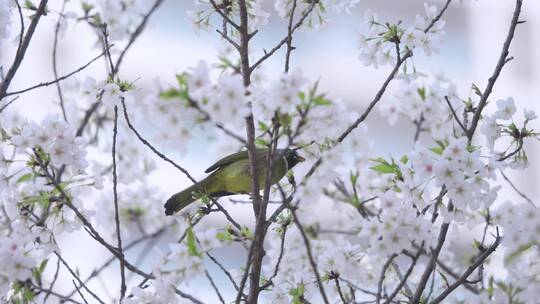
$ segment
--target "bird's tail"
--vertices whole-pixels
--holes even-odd
[[[200,182],[189,187],[184,190],[173,195],[167,200],[164,206],[166,215],[171,215],[179,211],[187,206],[193,202],[197,200],[196,195],[197,192],[202,192],[204,189],[204,183]]]

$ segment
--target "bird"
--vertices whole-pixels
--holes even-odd
[[[164,205],[166,215],[169,216],[178,212],[198,199],[203,193],[213,198],[217,198],[231,195],[252,193],[251,188],[250,159],[249,161],[248,151],[241,151],[229,155],[219,160],[205,170],[205,173],[211,173],[206,178],[179,192],[171,196]],[[296,152],[296,149],[276,149],[274,153],[274,163],[271,184],[275,184],[284,177],[287,172],[300,162],[306,160]],[[266,168],[268,164],[268,149],[258,148],[256,152],[259,185],[265,185],[266,177]]]

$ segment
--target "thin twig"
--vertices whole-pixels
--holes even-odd
[[[482,111],[486,105],[488,99],[504,65],[508,62],[509,48],[514,36],[514,34],[516,27],[519,22],[519,18],[522,4],[523,0],[516,0],[515,8],[506,39],[505,41],[495,69],[491,77],[489,78],[488,83],[481,97],[476,110],[472,119],[470,127],[467,133],[470,142],[474,134],[481,116]]]
[[[297,0],[293,0],[292,8],[291,9],[289,19],[288,29],[287,42],[286,41],[287,48],[285,58],[285,73],[288,73],[289,69],[289,65],[291,53],[294,48],[292,46],[292,38],[293,30],[292,26],[295,12],[297,4]]]
[[[287,230],[288,225],[283,225],[283,230],[281,233],[280,250],[276,264],[274,267],[274,270],[272,274],[268,280],[268,282],[261,286],[261,290],[263,290],[267,288],[273,284],[273,280],[277,275],[279,273],[279,269],[282,259],[284,255],[285,247],[285,238]]]
[[[41,0],[38,6],[27,30],[23,40],[21,46],[16,54],[15,58],[3,81],[0,86],[0,100],[4,98],[8,88],[23,60],[26,52],[31,41],[36,28],[41,17],[46,14],[46,7],[49,0]]]
[[[105,304],[105,302],[103,301],[82,282],[79,277],[74,270],[72,270],[68,263],[64,260],[58,252],[54,251],[54,253],[57,257],[70,273],[74,279],[75,279],[79,282],[80,286],[84,289],[95,299],[101,304]]]
[[[329,304],[329,301],[324,288],[321,277],[318,270],[317,265],[313,256],[309,240],[295,212],[294,208],[288,208],[291,212],[294,221],[301,234],[306,250],[308,257],[309,262],[316,277],[318,288],[323,299],[324,303]]]
[[[69,302],[77,304],[84,304],[81,302],[77,301],[70,298],[70,296],[65,296],[58,293],[50,289],[47,289],[37,285],[33,284],[32,285],[32,289],[35,289],[41,292],[45,292],[48,295],[52,295],[56,297],[60,300],[64,302]]]
[[[377,304],[379,304],[381,299],[382,290],[383,284],[386,274],[387,269],[388,269],[392,262],[397,256],[397,254],[392,254],[387,260],[383,266],[381,272],[377,286],[377,292],[375,302]]]
[[[40,83],[27,88],[16,91],[11,92],[7,92],[4,96],[9,96],[13,95],[20,94],[33,90],[37,88],[48,86],[57,83],[66,79],[76,74],[85,69],[98,59],[105,55],[105,51],[95,57],[84,65],[71,72],[70,73],[55,79],[51,81],[45,82]]]
[[[135,30],[131,35],[128,43],[121,52],[119,56],[116,61],[115,67],[113,70],[113,74],[117,74],[119,67],[122,63],[123,59],[127,52],[133,44],[143,31],[150,17],[161,4],[162,4],[163,0],[156,0],[149,11],[144,15],[141,21]]]
[[[486,259],[496,250],[500,243],[502,239],[497,230],[496,238],[494,243],[477,257],[474,263],[467,268],[459,278],[454,283],[449,286],[438,296],[430,303],[435,304],[442,302],[450,293],[461,285],[465,283],[468,278],[474,271],[478,267],[483,264]]]
[[[191,301],[196,304],[204,304],[203,302],[186,293],[182,291],[177,288],[175,288],[175,293],[179,295],[184,298],[185,298]]]
[[[390,304],[392,301],[397,295],[401,289],[405,286],[408,279],[417,263],[418,259],[422,252],[422,250],[418,250],[416,255],[413,256],[412,259],[411,263],[405,274],[401,279],[399,283],[391,294],[390,294],[385,302],[385,304]]]
[[[250,67],[250,71],[254,71],[257,67],[270,57],[284,45],[289,41],[289,36],[297,30],[303,23],[309,15],[313,10],[317,4],[317,2],[313,1],[307,9],[303,12],[302,16],[298,21],[292,28],[288,33],[286,37],[281,40],[276,46],[266,53]]]
[[[517,188],[511,180],[507,177],[503,171],[504,170],[499,170],[502,176],[517,194],[527,201],[530,204],[534,206],[536,206],[532,200],[525,194]]]
[[[80,290],[75,281],[76,280],[72,280],[72,282],[75,287],[77,292],[82,299],[83,299],[84,303],[88,304],[88,302]]]
[[[463,131],[465,135],[466,134],[469,132],[465,126],[461,121],[451,103],[448,97],[449,96],[444,96],[445,99],[453,115],[455,120]]]
[[[58,43],[59,33],[61,22],[64,17],[65,8],[67,0],[64,0],[60,11],[58,20],[55,27],[54,40],[53,44],[52,61],[53,71],[55,79],[59,78],[58,74],[57,57]],[[59,82],[56,82],[56,86],[63,117],[66,122],[68,121],[64,101],[62,90],[60,86]]]
[[[206,252],[206,254],[210,259],[215,264],[221,269],[231,282],[236,290],[237,290],[238,292],[239,288],[237,284],[229,271],[213,256],[208,252]]]
[[[49,286],[49,290],[53,290],[53,288],[58,278],[60,267],[60,259],[57,259],[55,274],[54,273],[53,279],[50,285]],[[44,298],[43,301],[45,303],[50,294],[51,293],[47,293]],[[70,297],[71,295],[67,296]]]
[[[113,192],[115,215],[115,223],[117,238],[117,246],[120,258],[120,273],[121,277],[120,294],[120,301],[122,301],[125,295],[126,290],[125,269],[125,258],[122,246],[122,240],[121,235],[119,213],[117,183],[118,185],[117,176],[116,149],[117,138],[118,130],[118,106],[114,105],[114,115],[113,138],[112,148],[113,178]]]
[[[225,301],[214,281],[212,277],[211,277],[209,273],[205,268],[205,274],[210,283],[212,287],[216,293],[219,299],[222,304],[225,304]]]
[[[188,171],[167,157],[159,151],[151,144],[144,138],[142,136],[135,128],[132,124],[128,114],[126,105],[124,100],[122,97],[121,101],[123,109],[124,116],[128,125],[129,129],[133,131],[137,137],[143,144],[149,148],[157,155],[162,159],[169,163],[179,170],[194,183],[198,182],[192,177]]]
[[[417,286],[416,290],[412,299],[411,303],[417,304],[420,303],[421,297],[428,281],[435,266],[442,247],[445,242],[448,231],[450,224],[445,222],[441,227],[438,238],[437,246],[431,251],[431,258],[426,267]]]

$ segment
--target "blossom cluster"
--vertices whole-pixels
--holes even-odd
[[[190,22],[195,30],[207,30],[211,28],[212,24],[211,16],[219,15],[218,14],[212,4],[209,1],[195,0],[193,9],[186,11],[187,18]],[[249,31],[252,32],[266,25],[271,14],[263,9],[264,0],[251,0],[247,6],[247,11],[249,19]],[[239,16],[239,1],[226,1],[220,0],[214,2],[217,7],[229,16],[230,19]]]
[[[99,25],[106,24],[108,33],[111,41],[119,41],[129,38],[135,30],[142,18],[142,14],[147,10],[148,2],[143,0],[127,0],[123,1],[105,0],[95,0],[91,2],[86,2],[82,4],[84,12],[86,18],[90,18],[91,23]]]
[[[513,157],[509,159],[509,165],[514,169],[527,167],[527,157],[522,148],[524,139],[528,137],[534,137],[538,135],[534,130],[528,128],[528,124],[537,118],[536,113],[531,110],[524,109],[523,114],[524,120],[522,126],[518,128],[515,115],[516,113],[516,107],[512,96],[505,99],[496,100],[497,110],[492,115],[486,116],[480,129],[481,133],[484,134],[487,143],[487,147],[492,154],[499,155],[504,158],[509,154],[514,153]],[[506,141],[500,139],[504,137],[510,138],[510,144]],[[500,146],[504,146],[503,152],[499,151]],[[496,148],[496,142],[501,143]],[[515,153],[509,150],[515,149]]]
[[[176,288],[181,284],[188,284],[196,278],[205,273],[204,254],[222,245],[217,236],[217,230],[213,228],[207,229],[200,226],[192,227],[181,220],[179,230],[186,234],[185,237],[181,243],[170,243],[167,254],[159,252],[160,258],[156,264],[152,273],[156,278],[152,281],[151,288],[133,287],[132,292],[134,297],[127,300],[126,303],[177,303]]]
[[[451,110],[444,98],[448,98],[452,105],[455,103],[457,93],[455,84],[443,75],[436,75],[431,77],[420,73],[414,73],[416,77],[412,78],[408,77],[400,81],[392,97],[385,101],[379,108],[380,113],[387,118],[390,124],[394,125],[400,117],[404,117],[408,120],[416,124],[420,124],[422,129],[430,133],[431,137],[436,140],[445,140],[453,136],[453,125],[455,125]],[[456,111],[461,108],[455,107]]]
[[[339,13],[344,12],[350,15],[354,9],[360,2],[360,0],[323,0],[316,2],[306,2],[304,3],[300,2],[294,3],[298,6],[297,10],[302,12],[302,14],[307,14],[311,9],[312,13],[308,15],[306,24],[308,27],[317,28],[324,24],[328,20],[327,14],[331,11]],[[279,0],[274,2],[274,7],[278,14],[282,18],[289,18],[294,2],[293,0]]]
[[[437,51],[436,45],[441,41],[445,34],[444,27],[446,23],[442,20],[437,20],[434,24],[430,24],[437,18],[437,8],[424,3],[425,12],[425,16],[417,15],[413,26],[405,28],[400,23],[392,24],[379,21],[378,16],[370,11],[366,11],[364,19],[364,28],[359,37],[360,60],[367,66],[373,65],[375,68],[389,64],[394,64],[399,56],[402,57],[417,47],[421,47],[428,56]]]
[[[11,144],[21,151],[29,151],[37,148],[50,156],[51,163],[56,166],[69,166],[75,173],[82,174],[88,165],[86,158],[86,151],[84,148],[84,140],[80,137],[76,137],[76,132],[70,125],[63,121],[56,115],[44,117],[41,125],[34,122],[27,122],[14,132],[10,139]]]

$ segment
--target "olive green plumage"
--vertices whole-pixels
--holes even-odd
[[[247,151],[242,151],[227,156],[221,159],[204,171],[207,173],[213,172],[204,179],[182,191],[171,196],[166,202],[164,206],[166,215],[171,215],[181,210],[196,200],[197,193],[204,193],[214,198],[237,194],[244,194],[251,193],[251,184],[250,163]],[[275,184],[293,167],[304,159],[297,154],[295,150],[287,149],[279,149],[274,153],[275,157],[271,184]],[[268,165],[268,149],[257,149],[256,154],[257,164],[259,169],[258,174],[259,185],[264,186],[266,179],[266,170],[262,170]]]

